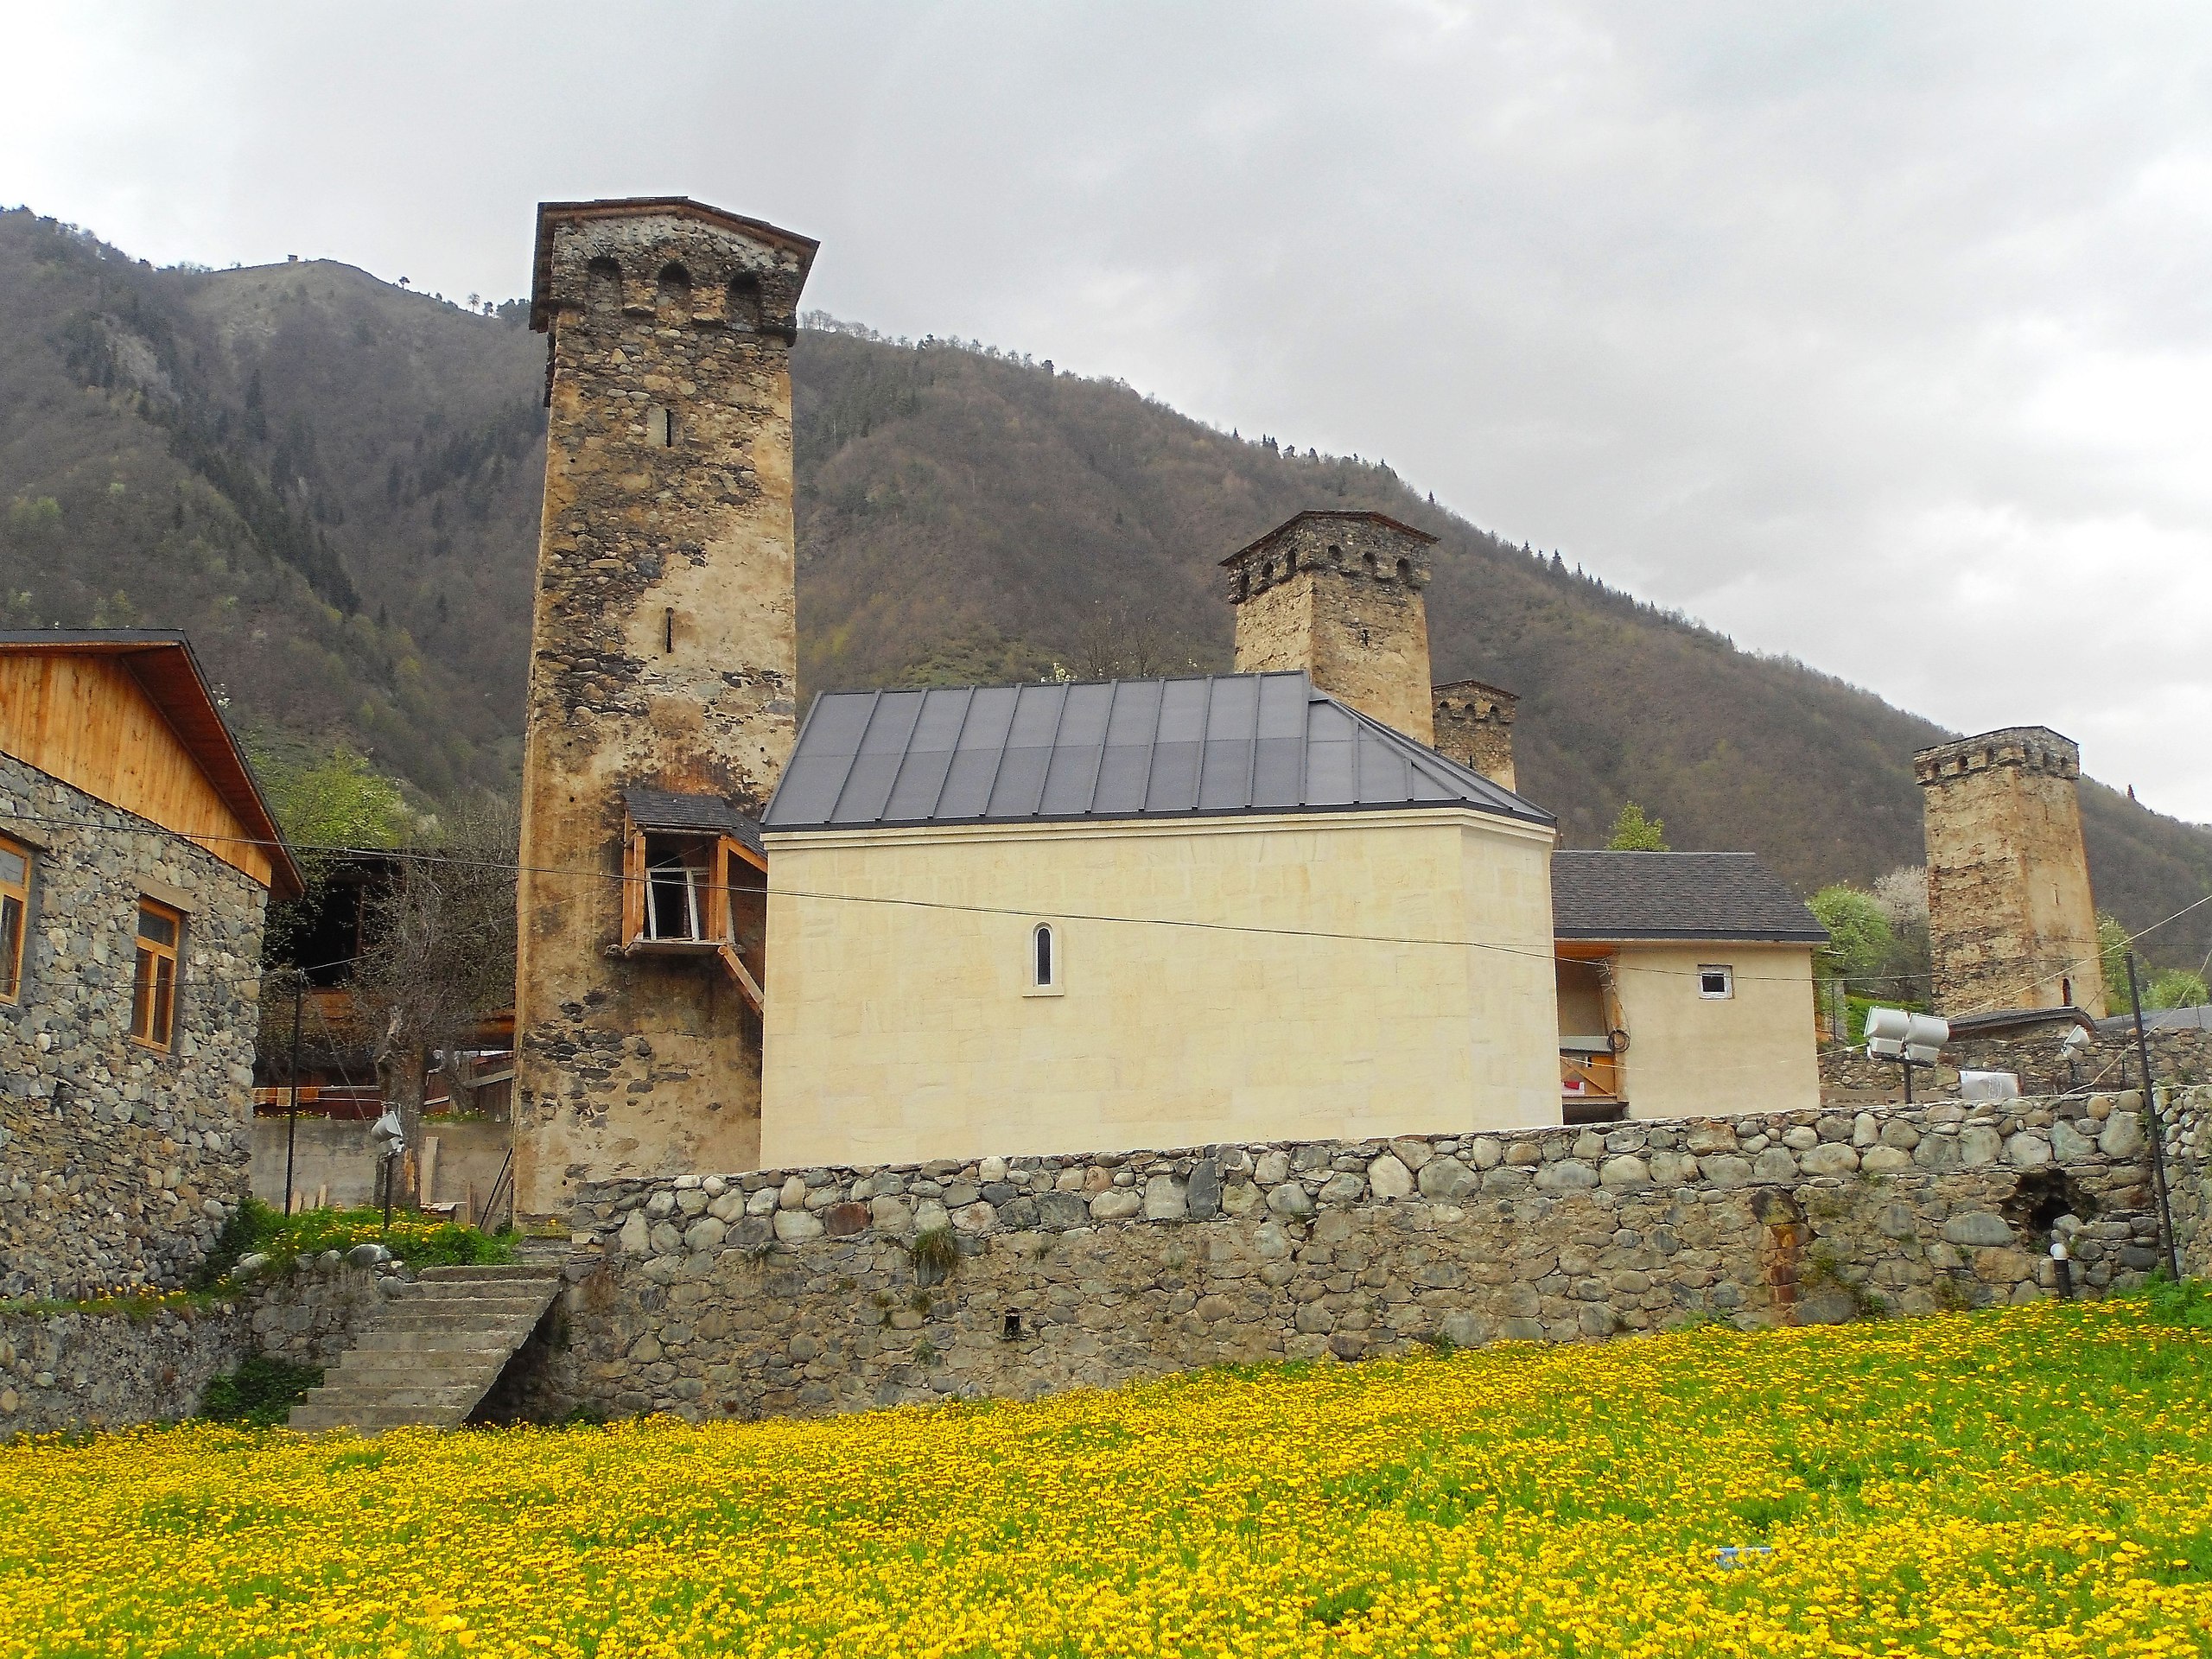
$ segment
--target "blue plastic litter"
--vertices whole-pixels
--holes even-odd
[[[1732,1545],[1717,1548],[1714,1552],[1714,1560],[1725,1569],[1732,1569],[1751,1565],[1749,1558],[1756,1556],[1767,1556],[1772,1554],[1771,1547],[1756,1545],[1751,1546]]]

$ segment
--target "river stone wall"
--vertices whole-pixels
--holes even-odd
[[[1374,1141],[1224,1147],[1182,1153],[1014,1159],[605,1182],[582,1189],[559,1328],[525,1394],[529,1415],[667,1411],[690,1417],[811,1414],[947,1396],[1024,1396],[1217,1363],[1398,1353],[1418,1343],[1593,1339],[1709,1317],[1746,1326],[2025,1300],[2055,1293],[2052,1229],[2069,1239],[2075,1285],[2086,1294],[2137,1281],[2157,1260],[2143,1116],[2133,1096],[1786,1114]]]
[[[1962,1038],[1945,1046],[1942,1065],[1915,1071],[1914,1092],[1922,1097],[1956,1097],[1961,1068],[2014,1072],[2024,1094],[2086,1093],[2139,1087],[2140,1066],[2134,1033],[2100,1033],[2087,1050],[2069,1057],[2059,1043],[2069,1027],[2056,1027],[2018,1037]],[[1870,1058],[1862,1048],[1832,1044],[1821,1047],[1819,1058],[1823,1105],[1836,1107],[1902,1102],[1901,1071],[1896,1061]],[[2212,1084],[2212,1030],[2185,1027],[2153,1027],[2145,1034],[2153,1073],[2162,1087]]]
[[[0,754],[0,829],[34,847],[22,988],[16,1005],[0,1007],[0,1298],[80,1298],[120,1287],[175,1288],[188,1279],[250,1186],[252,1076],[266,890],[202,849],[14,760]],[[138,904],[149,895],[187,907],[173,1047],[161,1053],[129,1040]]]
[[[195,1414],[207,1382],[257,1353],[299,1365],[334,1365],[372,1313],[413,1278],[396,1263],[358,1264],[331,1253],[260,1277],[222,1300],[163,1307],[139,1313],[78,1307],[0,1308],[0,1443],[19,1434],[126,1426]]]
[[[2164,1161],[2181,1270],[2184,1276],[2212,1279],[2212,1088],[2189,1088],[2159,1091]]]

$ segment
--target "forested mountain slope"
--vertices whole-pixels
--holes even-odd
[[[1226,669],[1233,626],[1216,561],[1303,506],[1377,507],[1439,534],[1429,608],[1438,678],[1483,677],[1522,694],[1516,739],[1523,791],[1560,814],[1570,843],[1590,845],[1628,798],[1663,818],[1675,847],[1755,849],[1800,887],[1871,876],[1922,855],[1910,751],[1945,735],[1935,725],[1794,663],[1758,656],[1454,518],[1380,465],[1280,452],[1271,442],[1218,433],[1128,389],[951,344],[900,345],[815,321],[796,351],[801,673],[804,688],[1027,677],[1067,668]],[[484,315],[324,261],[218,272],[151,269],[71,229],[19,211],[0,214],[0,602],[10,626],[130,622],[187,628],[242,722],[308,739],[345,738],[432,797],[510,781],[516,762],[540,479],[544,348],[510,306]],[[2083,792],[2099,901],[2139,926],[2212,889],[2212,836],[2090,785]],[[2212,906],[2160,937],[2159,958],[2193,964],[2212,940]]]

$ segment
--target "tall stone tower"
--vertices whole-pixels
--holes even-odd
[[[2078,804],[2079,752],[2075,743],[2044,727],[2002,729],[1920,752],[1914,756],[1915,775],[1923,791],[1931,944],[1937,1010],[1954,1018],[1988,1011],[2075,1006],[2098,1018],[2107,1011],[2097,951],[2095,918]]]
[[[1516,695],[1477,680],[1465,680],[1435,686],[1433,697],[1433,746],[1440,753],[1510,791],[1516,789],[1512,729],[1518,699]]]
[[[564,1213],[578,1180],[681,1169],[751,1168],[759,1150],[759,940],[749,964],[718,942],[740,933],[749,824],[772,791],[795,736],[796,661],[791,348],[814,241],[682,198],[543,204],[537,221],[531,327],[550,335],[548,450],[524,739],[517,1014],[516,1205],[525,1216]]]
[[[1428,579],[1427,550],[1437,538],[1378,512],[1305,511],[1224,561],[1236,615],[1235,669],[1240,673],[1305,669],[1317,687],[1401,733],[1429,745],[1433,737],[1431,669],[1423,589]]]

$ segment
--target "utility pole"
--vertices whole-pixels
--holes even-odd
[[[2125,955],[2139,1054],[2145,1121],[2150,1141],[2154,1185],[2169,1278],[2179,1284],[2181,1275],[2163,1155],[2163,1136],[2152,1073],[2134,953],[2131,947]]]

